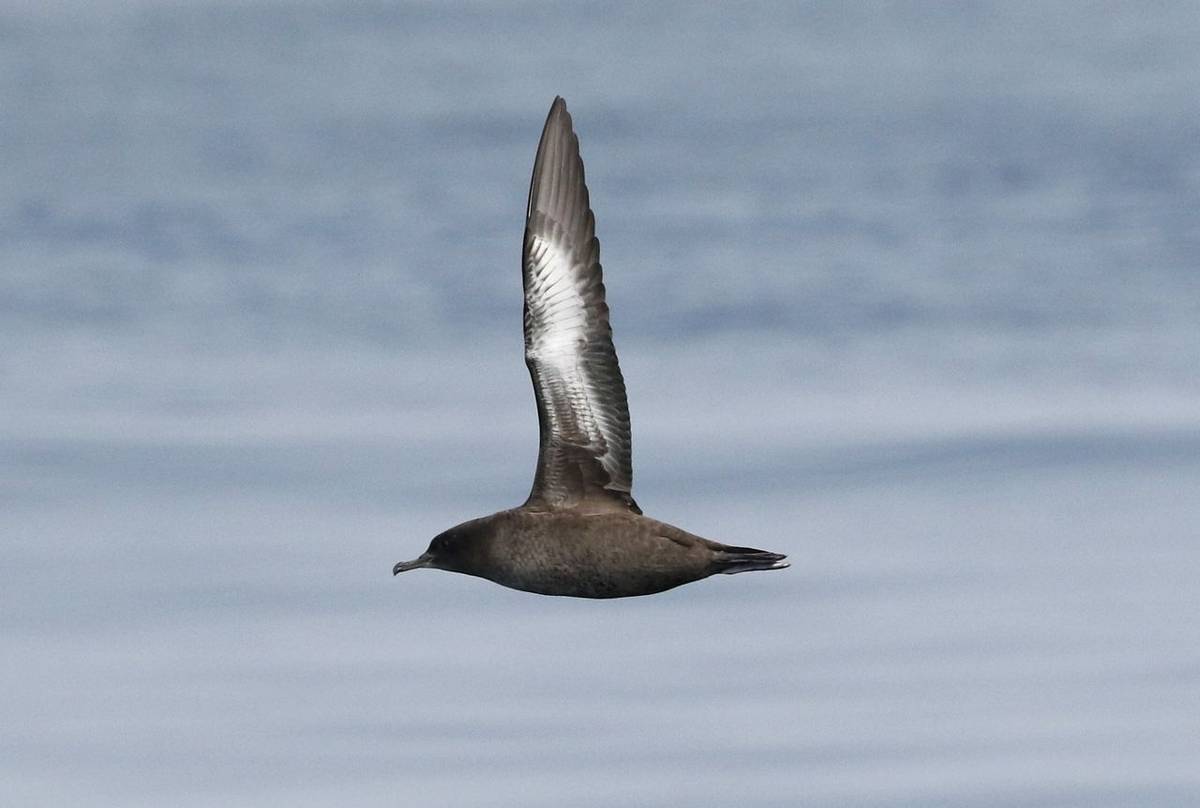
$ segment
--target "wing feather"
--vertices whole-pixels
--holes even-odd
[[[540,448],[536,475],[527,506],[554,508],[588,505],[641,511],[631,497],[632,481],[630,427],[625,387],[613,344],[594,223],[577,140],[564,100],[556,98],[546,122],[536,156],[528,203],[523,255],[525,357],[534,386],[540,425]]]

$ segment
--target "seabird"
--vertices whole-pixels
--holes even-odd
[[[594,598],[617,598],[655,593],[714,575],[786,568],[785,555],[719,543],[645,516],[632,497],[630,422],[625,389],[612,339],[594,222],[577,138],[563,98],[556,97],[548,114],[536,155],[528,200],[523,253],[525,359],[532,379],[540,424],[539,457],[531,493],[524,505],[460,524],[436,536],[421,557],[394,565],[393,574],[420,568],[439,569],[481,577],[511,588],[540,594]]]

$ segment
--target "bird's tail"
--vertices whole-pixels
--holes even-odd
[[[783,569],[790,566],[785,555],[752,548],[723,545],[716,552],[715,557],[718,573],[725,574],[732,574],[749,571]]]

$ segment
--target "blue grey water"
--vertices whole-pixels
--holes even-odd
[[[1195,3],[770,4],[722,9],[693,4],[194,3],[53,0],[0,5],[0,799],[4,805],[197,806],[1168,806],[1200,804],[1200,10]],[[536,456],[536,418],[521,354],[519,249],[528,175],[543,117],[555,93],[566,96],[581,135],[634,427],[635,495],[649,513],[716,539],[789,553],[790,571],[714,579],[649,598],[604,603],[541,598],[448,573],[388,574],[444,527],[524,500]]]

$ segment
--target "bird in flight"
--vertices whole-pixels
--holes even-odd
[[[532,378],[540,426],[540,449],[532,490],[524,505],[460,524],[436,536],[418,559],[394,565],[393,574],[425,567],[473,575],[512,588],[540,594],[594,598],[613,598],[652,594],[714,575],[787,568],[785,555],[712,541],[643,515],[632,496],[630,421],[624,383],[613,344],[594,222],[577,138],[563,98],[556,97],[548,115],[536,154],[528,201],[523,250],[525,360]]]

